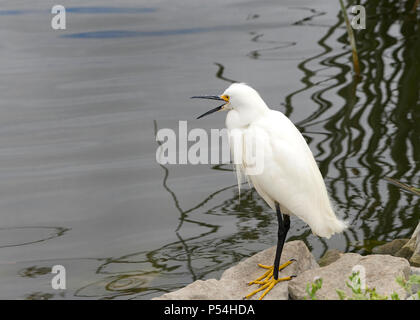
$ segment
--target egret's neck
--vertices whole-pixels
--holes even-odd
[[[252,104],[251,103],[242,105],[238,108],[234,108],[228,112],[226,119],[226,127],[229,129],[244,128],[261,117],[266,115],[270,110],[262,99],[256,103]]]

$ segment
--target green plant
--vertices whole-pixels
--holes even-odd
[[[336,291],[340,300],[385,300],[389,299],[394,300],[400,300],[399,296],[395,291],[388,297],[377,293],[375,288],[369,288],[363,289],[362,286],[360,277],[358,272],[353,272],[349,277],[350,282],[346,281],[346,285],[352,290],[352,296],[347,296],[344,290],[336,289]],[[411,275],[407,281],[402,277],[397,277],[396,281],[410,296],[412,293],[413,285],[418,285],[417,298],[420,301],[420,275]],[[308,295],[305,299],[317,300],[316,294],[322,287],[323,282],[322,278],[317,278],[313,283],[308,283],[306,287],[306,291]]]
[[[308,296],[304,298],[306,299],[317,300],[316,296],[316,292],[320,289],[321,289],[323,280],[321,279],[323,278],[317,278],[312,284],[308,283],[306,287],[306,291],[308,294]]]
[[[418,285],[417,298],[419,301],[420,299],[420,275],[411,275],[408,280],[406,280],[402,277],[401,276],[396,278],[396,282],[403,288],[404,288],[409,295],[413,294],[412,293],[412,289],[413,285]],[[394,293],[398,299],[396,300],[399,300],[398,294]]]
[[[389,177],[385,177],[385,181],[386,180],[391,183],[397,186],[418,196],[420,196],[420,188],[416,188],[412,186],[410,186],[401,182],[396,180]]]
[[[360,277],[358,272],[353,272],[349,277],[350,283],[346,281],[346,285],[352,290],[352,296],[348,297],[342,290],[336,289],[336,291],[341,301],[342,300],[385,300],[388,298],[385,296],[383,296],[377,293],[375,288],[372,289],[370,288],[363,289],[362,286]]]

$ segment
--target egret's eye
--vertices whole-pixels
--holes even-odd
[[[221,98],[227,102],[229,102],[229,96],[227,95],[222,95]]]

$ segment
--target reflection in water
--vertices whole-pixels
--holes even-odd
[[[30,266],[32,267],[28,267],[18,272],[20,276],[25,277],[33,278],[51,273],[51,267],[44,267]]]
[[[108,259],[98,268],[97,273],[108,276],[101,281],[89,285],[78,290],[75,295],[79,297],[88,297],[92,296],[113,299],[122,296],[148,297],[152,294],[169,292],[195,280],[204,279],[211,273],[221,272],[251,253],[240,245],[244,242],[249,244],[250,240],[258,240],[261,234],[268,233],[267,229],[270,225],[270,215],[262,214],[261,200],[256,201],[251,190],[244,192],[241,196],[241,202],[238,204],[238,194],[234,193],[233,197],[226,201],[207,210],[204,214],[209,215],[237,215],[238,233],[222,239],[213,237],[221,226],[196,220],[190,217],[193,212],[201,208],[219,194],[230,189],[236,189],[236,184],[222,188],[214,192],[195,206],[186,210],[182,209],[176,195],[166,183],[170,172],[166,166],[159,164],[164,171],[163,184],[164,189],[170,194],[176,209],[179,213],[179,223],[175,230],[178,241],[171,243],[152,251],[135,253],[114,259]],[[182,237],[180,230],[184,224],[192,224],[200,227],[205,231],[197,235],[186,238]],[[253,219],[259,220],[258,226],[252,226],[249,222]],[[215,170],[228,170],[221,165],[217,165]],[[180,283],[179,279],[185,279],[187,275],[189,279],[184,283]],[[155,120],[155,136],[158,130]],[[121,269],[128,270],[122,274]],[[149,283],[153,281],[153,286]]]
[[[54,295],[50,293],[34,292],[35,293],[30,294],[25,297],[26,300],[48,300],[53,298],[54,296]]]
[[[249,190],[241,194],[241,200],[239,204],[236,192],[232,198],[207,210],[204,215],[235,215],[235,222],[238,228],[238,232],[223,238],[215,236],[220,226],[202,222],[188,217],[193,211],[200,208],[208,201],[219,193],[237,187],[233,185],[215,192],[196,206],[187,210],[180,210],[180,225],[193,224],[201,227],[205,231],[195,236],[183,238],[179,231],[175,231],[178,241],[163,246],[153,251],[133,253],[122,257],[109,259],[97,269],[97,273],[106,276],[103,280],[77,290],[75,295],[79,297],[89,297],[116,298],[120,296],[127,296],[139,298],[145,298],[177,289],[193,281],[206,278],[211,274],[217,274],[258,250],[253,248],[257,246],[261,249],[272,243],[260,243],[265,234],[272,234],[271,225],[271,215],[263,213],[264,207],[257,194]],[[256,225],[251,224],[252,220],[259,221]]]
[[[276,46],[263,49],[254,50],[249,53],[248,56],[253,59],[264,60],[297,60],[301,59],[299,57],[295,58],[283,58],[278,56],[278,50],[282,49],[296,45],[296,42],[286,42],[288,41],[280,42],[280,41],[277,43],[283,43],[282,45],[278,45]],[[261,36],[263,35],[259,35],[257,36]]]
[[[337,6],[337,23],[329,27],[318,42],[322,52],[302,61],[298,66],[303,75],[301,79],[302,88],[288,94],[283,105],[285,114],[290,117],[294,111],[294,99],[301,95],[309,96],[314,107],[313,112],[297,123],[314,152],[322,173],[326,178],[327,187],[339,214],[350,222],[351,228],[344,234],[346,251],[367,253],[375,246],[385,241],[409,236],[418,222],[420,198],[413,194],[403,192],[383,179],[387,176],[411,185],[418,186],[420,155],[419,97],[420,91],[420,54],[419,19],[410,11],[412,4],[409,0],[401,4],[389,1],[365,1],[368,19],[367,30],[357,31],[356,36],[363,79],[356,79],[351,76],[351,53],[339,8]],[[149,298],[178,288],[198,279],[205,279],[220,273],[240,260],[275,243],[268,235],[275,237],[272,215],[265,204],[253,190],[244,190],[239,202],[235,185],[218,189],[192,208],[182,209],[175,193],[168,184],[169,169],[161,164],[163,171],[163,187],[170,195],[175,208],[179,213],[179,222],[174,231],[178,240],[151,251],[136,252],[117,258],[106,259],[97,269],[97,274],[105,276],[102,280],[81,288],[74,294],[79,297],[124,298]],[[226,235],[219,235],[220,225],[200,221],[201,216],[232,216],[236,232]],[[296,223],[288,240],[301,239],[311,248],[310,229]],[[254,50],[249,57],[260,61],[268,51],[275,59],[276,51],[286,47],[270,41],[276,47]],[[201,233],[183,237],[182,230],[188,223],[200,227]],[[324,13],[312,11],[311,16],[295,23],[298,28]],[[235,82],[224,76],[224,65],[217,63],[219,69],[215,77],[227,82]],[[328,248],[328,242],[317,238],[316,243],[325,252]],[[217,194],[231,192],[231,197],[219,203]],[[257,42],[263,40],[263,34],[253,33],[251,41]],[[342,50],[333,49],[331,44],[338,42],[344,46]],[[213,170],[231,170],[225,165],[217,165]],[[401,28],[394,28],[398,22]],[[201,215],[194,214],[199,210]]]
[[[70,230],[69,228],[40,226],[41,227],[20,227],[4,228],[0,228],[0,248],[14,247],[27,245],[41,242],[49,240],[63,235]],[[12,240],[12,243],[8,243],[12,239],[16,238],[20,239],[18,241]],[[7,243],[3,243],[2,238],[7,239]],[[44,235],[47,230],[48,234]],[[28,237],[34,238],[29,240]],[[35,232],[35,236],[33,235]],[[28,240],[21,240],[26,239]]]
[[[61,299],[65,299],[66,297],[66,295],[64,291],[59,292],[52,294],[54,293],[47,293],[39,291],[26,295],[24,299],[27,300],[47,300],[60,298]]]
[[[303,10],[308,11],[312,13],[313,14],[309,16],[297,21],[292,24],[294,25],[315,25],[307,22],[314,20],[313,19],[315,18],[326,14],[327,13],[323,12],[317,10],[313,8],[309,8],[302,7],[298,8],[289,8],[292,9]]]
[[[252,35],[251,41],[260,44],[269,44],[269,47],[251,51],[246,55],[252,59],[265,60],[298,60],[301,58],[293,57],[286,57],[280,56],[278,51],[285,48],[291,47],[296,45],[296,42],[291,41],[287,41],[269,40],[264,39],[264,34],[259,33],[257,34],[254,32],[250,32],[251,37]]]
[[[232,83],[239,82],[228,78],[224,76],[224,71],[225,67],[221,64],[220,63],[216,63],[214,64],[218,67],[218,71],[216,73],[216,77],[224,81]]]
[[[385,176],[390,176],[414,186],[418,181],[420,151],[418,118],[419,114],[420,73],[419,66],[419,22],[409,16],[407,8],[398,8],[396,3],[373,1],[365,4],[369,19],[366,30],[359,31],[356,36],[363,77],[361,84],[354,79],[346,77],[350,72],[349,62],[351,49],[337,55],[327,43],[337,32],[342,20],[330,28],[327,33],[318,43],[324,49],[322,53],[303,62],[298,66],[304,73],[302,80],[305,87],[286,96],[286,108],[288,117],[293,113],[292,100],[298,94],[307,90],[318,107],[312,114],[298,123],[299,127],[308,138],[312,138],[321,125],[326,137],[315,144],[316,155],[323,175],[329,177],[327,183],[332,199],[341,210],[346,213],[351,225],[360,227],[352,228],[346,233],[347,241],[347,250],[353,251],[359,247],[361,242],[372,240],[383,241],[409,236],[419,219],[419,198],[412,195],[402,193],[397,189],[384,183]],[[329,73],[336,69],[336,74],[330,78],[334,81],[320,89],[313,86],[319,79],[318,73],[323,74],[318,65],[329,67]],[[331,92],[335,92],[345,101],[342,107],[333,106],[328,97]],[[397,21],[401,22],[401,35],[390,31]],[[347,44],[345,33],[338,37],[339,42]],[[371,245],[367,245],[361,252],[369,251]],[[342,62],[344,56],[347,61]]]

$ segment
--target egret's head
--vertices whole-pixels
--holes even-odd
[[[201,118],[212,113],[222,110],[228,110],[233,109],[239,111],[249,109],[249,108],[256,109],[260,106],[267,108],[264,102],[256,90],[247,85],[243,83],[233,83],[224,91],[222,95],[218,96],[195,96],[190,98],[194,98],[209,99],[214,100],[223,101],[223,104],[199,116],[197,119]]]

